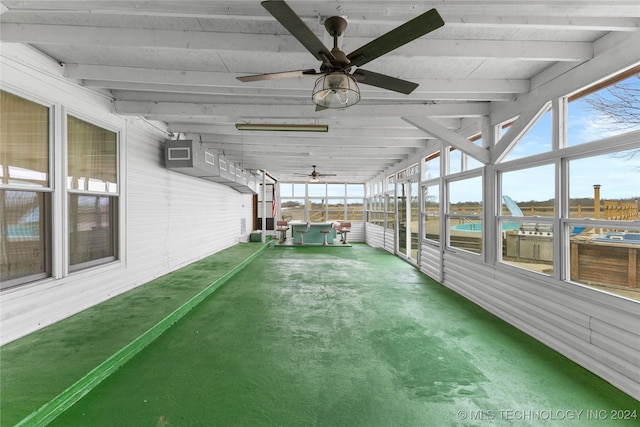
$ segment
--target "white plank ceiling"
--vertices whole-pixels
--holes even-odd
[[[365,182],[426,148],[430,136],[401,117],[424,117],[466,137],[479,130],[482,117],[531,90],[533,82],[548,81],[597,55],[594,42],[613,31],[638,36],[640,17],[639,1],[559,1],[555,0],[499,1],[444,0],[438,1],[293,1],[287,2],[329,49],[333,43],[323,26],[326,16],[345,16],[349,25],[339,44],[346,54],[435,6],[446,25],[367,64],[366,69],[418,83],[419,87],[408,96],[361,84],[362,102],[346,109],[317,111],[311,100],[314,76],[241,84],[237,76],[319,67],[319,62],[256,1],[1,1],[1,41],[29,44],[60,63],[66,76],[113,98],[114,112],[166,123],[169,130],[184,139],[197,139],[247,170],[264,169],[280,180],[303,180],[315,164],[320,172],[335,174],[327,182]],[[262,123],[328,124],[329,133],[237,131],[235,122]]]

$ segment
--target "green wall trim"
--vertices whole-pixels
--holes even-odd
[[[268,242],[260,249],[208,286],[141,335],[96,367],[67,389],[22,420],[16,427],[29,426],[45,426],[81,399],[94,388],[161,335],[181,318],[232,277],[244,268],[264,251],[272,246],[272,242]]]

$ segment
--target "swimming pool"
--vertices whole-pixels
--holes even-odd
[[[482,223],[466,223],[452,226],[451,230],[461,231],[480,232],[482,231]],[[517,230],[520,228],[521,224],[520,222],[502,222],[502,231],[506,231]]]
[[[621,243],[634,244],[640,244],[640,233],[626,232],[608,232],[600,235],[593,239],[594,241],[601,242]]]

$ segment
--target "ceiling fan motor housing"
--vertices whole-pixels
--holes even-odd
[[[333,37],[340,37],[345,31],[347,27],[347,21],[343,18],[339,16],[328,17],[325,21],[325,27],[329,34]]]

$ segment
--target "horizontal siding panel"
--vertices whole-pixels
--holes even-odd
[[[366,243],[370,246],[378,248],[382,248],[384,245],[384,230],[382,227],[369,223],[365,223],[366,239]]]
[[[428,244],[422,243],[421,247],[421,251],[420,268],[422,272],[435,279],[438,280],[440,279],[441,266],[442,266],[441,259],[441,255],[440,248],[436,246]]]
[[[546,278],[550,285],[546,286],[531,278],[520,276],[514,280],[514,275],[496,268],[495,277],[499,280],[514,283],[514,286],[531,288],[533,293],[540,299],[547,301],[552,301],[560,305],[556,308],[560,311],[566,306],[570,305],[571,309],[595,318],[608,319],[612,324],[623,325],[628,332],[637,333],[638,317],[638,303],[625,300],[594,289],[568,283],[556,282]]]
[[[523,331],[551,347],[635,397],[640,396],[637,343],[640,339],[638,327],[637,304],[629,305],[629,301],[593,291],[577,293],[586,289],[567,284],[567,289],[558,285],[548,285],[539,280],[492,267],[480,262],[474,262],[471,257],[445,252],[444,263],[445,285]],[[631,346],[626,341],[635,342]]]
[[[615,325],[603,320],[592,318],[590,325],[593,331],[606,337],[611,340],[615,340],[615,342],[628,346],[640,352],[640,318],[638,318],[636,324],[638,328],[632,332],[621,329]],[[636,362],[640,364],[640,358],[636,356]]]
[[[590,316],[579,310],[577,310],[573,307],[569,298],[556,295],[553,298],[547,295],[534,292],[534,289],[540,287],[540,285],[520,280],[516,281],[511,280],[507,282],[496,280],[496,287],[499,283],[501,291],[512,296],[518,300],[526,302],[526,305],[531,305],[545,313],[555,313],[559,320],[559,326],[565,322],[569,322],[578,324],[582,327],[589,328]]]
[[[488,284],[478,273],[482,272],[474,265],[465,265],[458,262],[450,268],[447,277],[449,281],[455,281],[460,288],[472,287],[483,291],[486,299],[496,300],[505,303],[504,310],[509,311],[516,318],[526,313],[536,319],[534,325],[539,328],[548,329],[556,328],[571,332],[582,340],[589,341],[590,334],[589,323],[589,316],[572,309],[570,305],[556,304],[556,300],[541,298],[530,290],[540,285],[530,284],[524,284],[520,281],[507,283],[496,280]],[[469,277],[474,277],[473,284],[467,282]]]
[[[385,229],[384,232],[384,249],[391,253],[395,253],[395,236],[393,232],[393,231]]]
[[[553,304],[555,305],[553,310],[563,315],[566,307],[570,307],[572,311],[582,313],[590,319],[603,319],[612,324],[623,326],[625,331],[637,334],[639,329],[638,304],[628,301],[588,288],[577,286],[567,283],[542,284],[532,279],[514,275],[496,268],[495,278],[502,282],[512,283],[514,287],[518,287],[522,289],[528,289],[529,295],[537,301],[544,301],[546,305]],[[575,317],[568,319],[576,321]]]
[[[620,341],[611,337],[595,331],[593,331],[591,335],[591,343],[601,349],[608,354],[614,354],[618,357],[630,363],[635,366],[636,380],[640,380],[640,362],[638,355],[637,343],[640,337],[636,336],[635,337],[629,336],[630,340],[625,342]]]
[[[474,290],[470,288],[461,288],[456,285],[448,286],[449,287],[502,319],[554,349],[572,360],[597,374],[602,376],[615,385],[630,393],[633,388],[628,388],[635,383],[637,391],[637,365],[622,358],[617,355],[593,345],[589,342],[579,338],[575,335],[559,329],[553,329],[546,327],[540,327],[541,319],[526,313],[519,313],[515,316],[513,308],[499,301],[486,297],[481,290]]]
[[[347,236],[347,240],[350,242],[366,242],[365,233],[365,224],[361,222],[352,222],[351,232]]]

